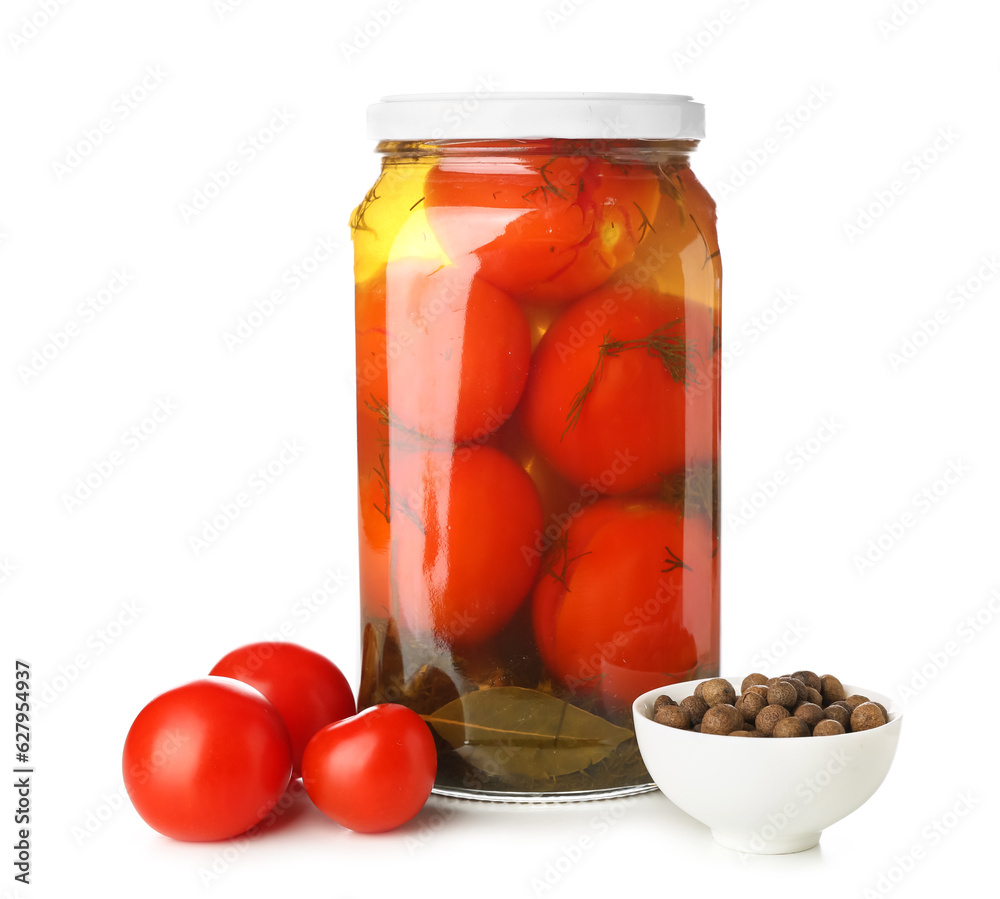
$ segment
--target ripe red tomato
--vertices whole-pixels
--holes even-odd
[[[571,305],[548,330],[536,350],[521,409],[527,431],[552,465],[568,480],[604,493],[619,494],[639,489],[655,489],[660,476],[683,469],[687,463],[712,456],[714,426],[712,393],[685,390],[713,351],[712,312],[679,299],[626,285],[603,288]]]
[[[717,600],[712,591],[713,543],[710,527],[703,517],[682,518],[677,510],[655,500],[628,501],[618,498],[601,500],[585,510],[570,525],[563,540],[549,552],[533,596],[533,625],[541,657],[556,678],[572,689],[600,695],[608,708],[625,709],[640,692],[687,677],[699,664],[699,648],[703,653],[710,645]]]
[[[617,166],[569,147],[547,151],[540,145],[530,148],[531,156],[498,158],[491,163],[445,159],[430,171],[425,186],[425,214],[442,246],[453,260],[472,252],[478,259],[480,276],[522,300],[533,303],[561,303],[595,289],[632,256],[656,213],[660,186],[655,171],[637,166]]]
[[[541,501],[529,476],[505,454],[489,447],[461,447],[453,453],[436,451],[393,456],[392,478],[395,501],[392,510],[392,531],[397,542],[395,565],[400,622],[410,630],[433,634],[436,639],[452,646],[470,646],[495,634],[506,624],[529,593],[540,561],[531,548],[542,525]]]
[[[300,775],[302,753],[308,740],[323,726],[354,714],[357,710],[352,689],[340,669],[325,656],[299,645],[285,642],[260,642],[241,647],[224,656],[210,671],[210,675],[233,678],[257,689],[271,702],[283,719],[290,735],[293,755],[293,778]]]
[[[263,819],[278,801],[289,783],[293,755],[288,731],[277,710],[258,690],[229,678],[207,677],[165,692],[144,707],[131,726],[124,745],[122,768],[127,793],[140,817],[155,830],[174,839],[190,841],[214,841],[237,836]]]
[[[428,273],[425,261],[401,260],[390,264],[387,271],[386,347],[389,356],[388,411],[400,426],[434,440],[458,442],[482,438],[501,425],[514,412],[527,378],[531,349],[530,334],[523,313],[508,295],[475,275],[469,265],[442,267]]]
[[[590,234],[577,247],[573,261],[553,275],[518,295],[519,300],[531,303],[562,303],[585,295],[603,284],[618,270],[632,259],[638,246],[647,235],[659,206],[660,186],[655,171],[645,167],[614,165],[600,158],[593,158],[583,173],[583,189],[578,201],[591,211],[593,224]],[[510,251],[510,265],[517,265],[518,250]]]
[[[303,785],[315,805],[326,815],[343,826],[359,832],[374,833],[393,829],[409,821],[421,810],[432,790],[437,768],[436,747],[428,727],[418,714],[400,705],[384,704],[371,707],[354,716],[324,727],[308,742],[303,759]]]
[[[576,247],[586,239],[593,227],[593,211],[577,202],[582,188],[581,179],[588,160],[584,157],[542,155],[497,159],[494,164],[445,159],[431,170],[424,187],[427,218],[442,247],[453,260],[473,251],[479,259],[481,276],[510,294],[519,295],[574,262]]]

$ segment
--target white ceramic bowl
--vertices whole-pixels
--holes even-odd
[[[726,848],[753,854],[777,854],[801,851],[816,846],[824,829],[857,809],[875,793],[892,765],[903,718],[888,697],[860,686],[844,685],[848,695],[861,694],[886,706],[890,719],[885,725],[863,732],[821,737],[784,738],[751,738],[714,735],[668,727],[652,720],[654,701],[663,693],[678,701],[692,694],[699,681],[690,681],[652,690],[639,696],[633,704],[635,731],[643,760],[656,785],[678,807],[710,828],[715,841]],[[739,694],[742,678],[727,678]]]

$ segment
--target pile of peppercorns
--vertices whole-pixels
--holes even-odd
[[[739,697],[731,683],[723,678],[714,678],[698,684],[693,694],[678,703],[665,694],[657,698],[654,705],[654,720],[667,726],[704,733],[748,737],[791,737],[824,736],[862,731],[883,725],[890,719],[886,707],[862,695],[848,696],[840,680],[829,674],[823,676],[804,670],[788,675],[770,678],[760,673],[751,673],[743,680]]]

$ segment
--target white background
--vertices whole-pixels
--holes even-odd
[[[635,888],[703,895],[916,896],[965,894],[992,865],[997,824],[995,659],[998,643],[996,345],[998,280],[976,280],[998,256],[996,4],[970,0],[705,2],[400,0],[359,3],[184,0],[178,3],[70,2],[48,16],[43,0],[6,0],[0,13],[0,221],[2,472],[0,547],[4,665],[28,659],[35,677],[32,886],[17,888],[5,857],[0,890],[18,897],[314,894],[332,896],[540,895],[573,896],[626,895]],[[709,134],[693,165],[718,202],[724,267],[724,433],[723,670],[815,668],[895,696],[907,715],[895,766],[873,800],[825,833],[819,848],[796,856],[744,859],[713,844],[709,832],[656,794],[628,803],[516,809],[434,801],[414,823],[393,834],[368,838],[339,829],[302,800],[262,839],[230,845],[176,844],[153,833],[121,798],[120,750],[131,719],[156,693],[203,674],[230,648],[277,632],[330,655],[358,683],[351,275],[348,216],[378,171],[364,123],[365,105],[386,93],[471,90],[487,83],[509,90],[610,90],[690,93],[707,105]],[[296,457],[223,534],[197,553],[190,541],[288,442]],[[284,284],[286,302],[232,352],[224,339],[264,296]],[[184,207],[233,159],[240,170],[202,213],[186,216]],[[84,502],[69,504],[76,482],[117,451],[121,461]],[[238,149],[280,111],[288,123],[252,161]],[[79,308],[124,273],[128,282],[98,315]],[[173,410],[139,443],[125,436],[159,407]],[[105,118],[105,134],[84,159],[70,154]],[[286,289],[294,264],[314,270],[296,290]],[[321,239],[339,247],[326,262],[315,255]],[[15,827],[5,811],[1,844],[11,846]],[[961,818],[949,814],[965,796],[973,809]]]

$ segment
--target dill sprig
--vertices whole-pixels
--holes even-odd
[[[633,204],[638,211],[641,218],[640,226],[638,230],[638,239],[637,244],[642,242],[642,241],[646,235],[647,230],[651,231],[656,234],[655,229],[643,209],[639,206],[638,202],[633,201]]]
[[[667,557],[664,562],[667,567],[661,569],[661,573],[668,573],[679,568],[682,568],[692,572],[691,567],[684,563],[669,547],[665,547]]]
[[[683,385],[689,376],[694,374],[694,365],[690,358],[690,344],[683,336],[667,333],[675,326],[681,323],[684,319],[676,319],[657,328],[645,337],[628,340],[616,340],[607,332],[598,348],[598,359],[586,383],[574,397],[567,414],[567,424],[560,439],[576,426],[587,398],[602,375],[605,360],[630,350],[645,349],[650,357],[659,359],[674,381]]]
[[[350,226],[352,234],[361,231],[373,231],[365,222],[365,214],[371,205],[380,198],[377,192],[385,173],[382,173],[365,195],[364,199],[352,213],[350,219]]]
[[[560,187],[555,184],[549,176],[548,169],[559,157],[553,157],[539,168],[539,172],[543,183],[526,192],[522,197],[526,202],[531,202],[535,194],[540,191],[543,200],[548,204],[548,193],[560,199],[566,199],[566,195]],[[580,188],[582,191],[582,178],[579,183]]]
[[[544,572],[562,585],[565,590],[569,592],[568,584],[566,579],[569,565],[584,556],[590,554],[590,550],[572,558],[568,557],[568,535],[565,531],[553,543],[546,562]]]
[[[384,517],[387,523],[391,522],[391,516],[393,511],[403,515],[413,522],[422,534],[426,533],[425,525],[417,514],[391,485],[384,453],[379,453],[379,465],[373,469],[383,496],[384,507],[373,503],[378,512]]]

